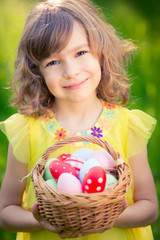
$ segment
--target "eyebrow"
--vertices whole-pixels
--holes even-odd
[[[86,44],[82,44],[71,49],[71,51],[75,51],[84,47],[89,47],[89,45],[85,43]]]
[[[73,52],[78,50],[82,48],[88,47],[90,46],[86,43],[79,45],[72,48],[67,51],[69,52]],[[63,50],[63,49],[59,52],[54,52],[54,53],[50,55],[51,56],[47,58],[49,59],[53,57],[58,54],[60,54]]]

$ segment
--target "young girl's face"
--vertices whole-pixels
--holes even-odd
[[[91,53],[85,31],[80,24],[74,23],[73,31],[71,37],[69,41],[63,50],[59,52],[53,54],[49,57],[41,62],[40,70],[44,77],[47,86],[49,90],[55,97],[55,102],[61,101],[70,102],[81,102],[86,100],[90,98],[96,97],[96,89],[100,81],[101,77],[101,68],[98,59]]]

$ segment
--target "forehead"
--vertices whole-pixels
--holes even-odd
[[[73,26],[72,32],[68,41],[66,45],[60,52],[63,53],[67,53],[73,50],[79,49],[80,48],[87,47],[89,45],[88,42],[87,35],[85,31],[81,25],[79,23],[75,22]]]

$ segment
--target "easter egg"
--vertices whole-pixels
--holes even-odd
[[[59,176],[63,173],[66,172],[72,174],[77,177],[76,170],[74,167],[69,164],[59,160],[54,160],[56,161],[52,161],[49,166],[49,168],[53,178],[56,180],[58,180]]]
[[[81,158],[82,159],[86,161],[86,159],[87,161],[89,157],[94,151],[91,149],[87,148],[84,148],[80,149],[76,151],[72,154],[72,156]]]
[[[106,175],[105,171],[102,167],[96,166],[94,167],[92,167],[89,171],[84,177],[82,184],[82,188],[83,192],[90,193],[96,193],[104,191],[106,183]]]
[[[68,193],[82,193],[82,187],[80,182],[78,178],[77,178],[73,175],[69,173],[62,173],[58,179],[57,186],[58,190],[61,191]]]
[[[79,173],[79,177],[81,184],[85,175],[91,168],[96,166],[100,166],[100,163],[95,159],[90,159],[86,161],[82,166]]]
[[[82,166],[85,162],[84,160],[78,157],[77,157],[72,156],[67,158],[63,161],[67,163],[68,163],[76,169],[77,177],[79,174],[80,170]]]
[[[116,166],[113,158],[108,152],[103,150],[98,150],[100,151],[96,151],[92,154],[91,154],[89,158],[95,158],[105,170],[107,170],[115,168],[115,166]]]
[[[72,155],[68,153],[63,153],[65,154],[61,154],[61,155],[57,157],[57,159],[63,161]]]
[[[118,180],[111,174],[107,173],[109,174],[106,174],[107,180],[106,184],[105,189],[111,188],[116,184]]]
[[[53,179],[48,179],[46,182],[48,185],[52,187],[52,188],[57,190],[57,184],[55,180],[56,179],[51,178]]]
[[[44,176],[43,176],[45,180],[52,179],[53,178],[49,168],[50,163],[55,160],[58,160],[56,158],[52,158],[48,160],[45,166]]]

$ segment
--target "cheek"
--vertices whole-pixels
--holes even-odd
[[[92,65],[93,73],[94,77],[95,75],[96,81],[100,82],[101,78],[101,68],[98,62],[96,62]]]
[[[54,90],[52,89],[56,88],[57,83],[56,79],[57,79],[53,74],[49,74],[45,76],[45,80],[46,84],[49,89],[50,90]]]
[[[52,95],[55,95],[56,89],[57,89],[56,84],[52,81],[45,81],[47,87],[49,91]]]
[[[93,58],[92,59],[91,61],[88,61],[87,66],[90,72],[94,75],[99,78],[101,78],[101,68],[99,63],[97,59]]]

